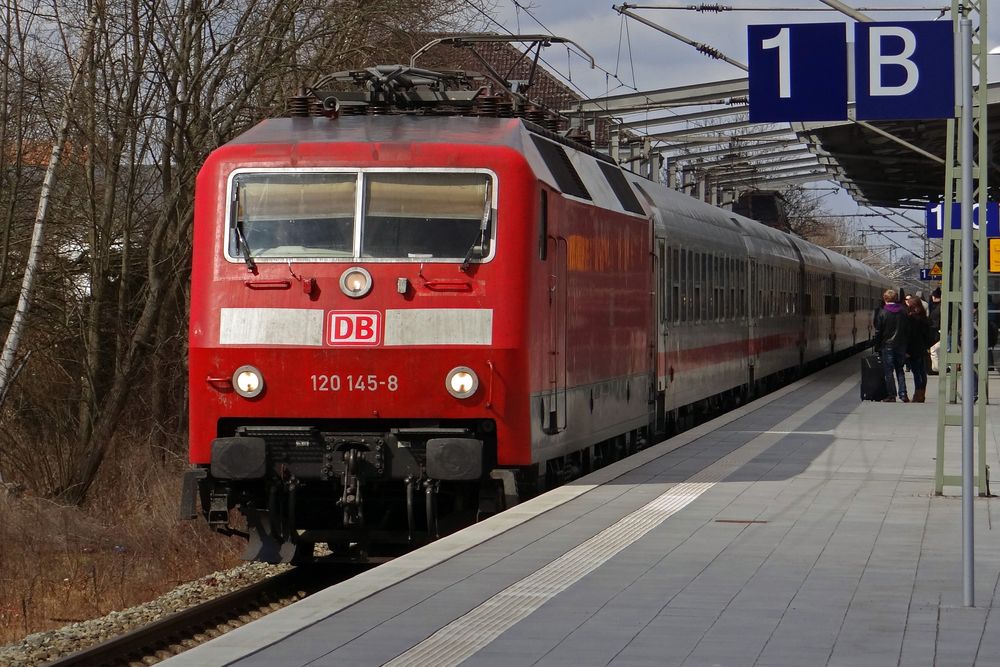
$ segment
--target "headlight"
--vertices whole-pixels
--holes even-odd
[[[233,375],[232,383],[235,390],[239,395],[248,398],[253,398],[259,395],[262,391],[264,387],[264,383],[262,375],[259,370],[248,364],[237,369]]]
[[[478,378],[473,370],[467,367],[462,366],[452,369],[448,374],[446,380],[446,387],[449,393],[457,398],[463,399],[468,398],[475,394],[478,387]]]
[[[372,280],[371,276],[367,270],[361,267],[352,267],[343,272],[340,278],[340,286],[343,293],[348,296],[354,298],[359,298],[365,296],[371,290],[372,284]]]

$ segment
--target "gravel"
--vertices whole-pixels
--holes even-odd
[[[32,634],[17,642],[0,648],[0,665],[38,665],[89,647],[169,615],[242,588],[290,569],[290,565],[272,565],[261,563],[248,563],[228,570],[216,572],[195,581],[180,585],[157,599],[128,609],[112,612],[101,618],[75,623],[53,630]]]

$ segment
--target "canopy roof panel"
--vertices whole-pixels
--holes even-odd
[[[859,203],[894,208],[919,208],[942,197],[945,178],[946,120],[924,121],[831,122],[780,124],[751,123],[747,117],[745,78],[580,101],[563,113],[585,119],[614,118],[623,130],[633,131],[653,141],[653,148],[679,169],[696,169],[724,187],[775,187],[790,182],[837,180]],[[989,124],[1000,123],[1000,84],[989,85]],[[1000,184],[1000,155],[991,143],[990,182]]]

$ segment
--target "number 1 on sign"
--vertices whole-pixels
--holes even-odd
[[[791,98],[790,62],[790,33],[788,27],[783,27],[775,36],[769,39],[762,40],[761,45],[763,50],[778,48],[779,74],[779,98]]]

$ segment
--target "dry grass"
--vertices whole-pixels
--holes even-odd
[[[0,492],[0,644],[12,642],[28,634],[95,617],[155,598],[178,584],[239,563],[240,541],[210,533],[202,521],[181,521],[177,519],[181,474],[185,467],[177,457],[152,455],[148,447],[131,447],[131,455],[112,454],[91,494],[92,500],[82,508],[67,508],[30,496],[14,497]]]

